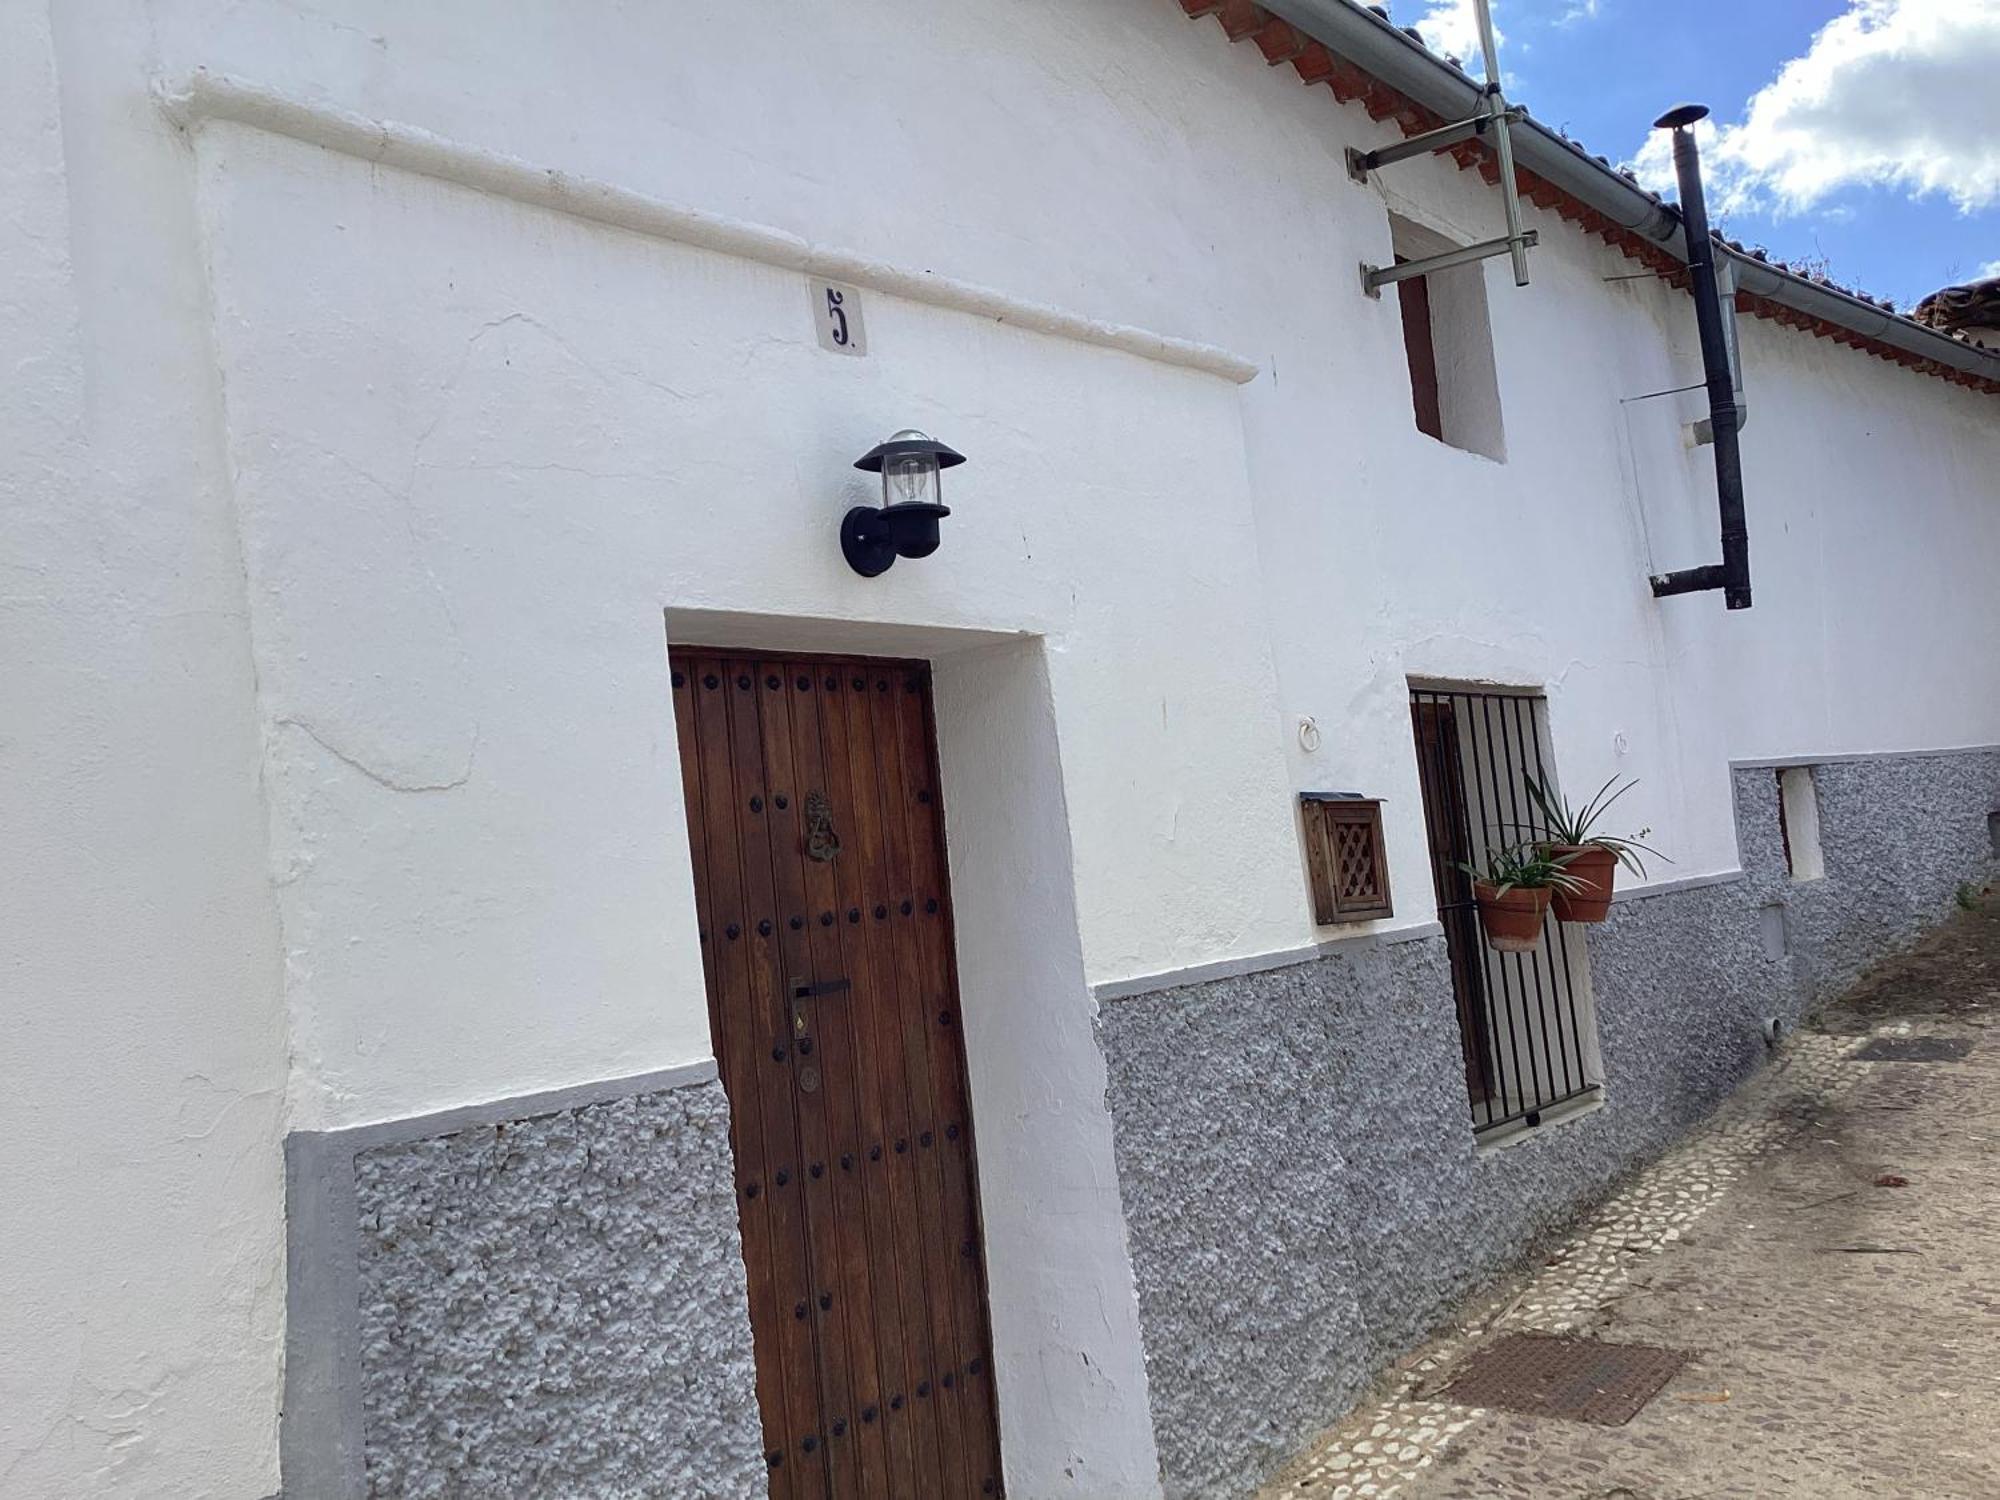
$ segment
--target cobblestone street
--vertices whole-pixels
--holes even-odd
[[[1515,1496],[1549,1500],[1718,1500],[1722,1497],[2000,1497],[2000,1250],[2000,1050],[1983,1036],[2000,1004],[2000,898],[1990,894],[1907,955],[1878,970],[1799,1036],[1701,1131],[1617,1192],[1531,1270],[1462,1310],[1458,1327],[1408,1358],[1350,1418],[1280,1476],[1262,1500],[1477,1500]],[[1605,1426],[1456,1404],[1445,1393],[1467,1356],[1512,1332],[1579,1335],[1613,1344],[1660,1345],[1689,1359],[1625,1426]],[[1861,1061],[1856,1053],[1933,1037],[1971,1044],[1962,1059]]]

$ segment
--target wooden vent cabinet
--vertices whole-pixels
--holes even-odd
[[[1380,800],[1351,793],[1303,793],[1300,797],[1307,845],[1308,866],[1316,923],[1326,925],[1389,917],[1393,912]]]

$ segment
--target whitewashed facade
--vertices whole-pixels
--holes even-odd
[[[1385,1322],[1292,1321],[1273,1339],[1324,1419],[1385,1349],[1749,1065],[1744,1040],[1987,874],[2000,726],[2000,354],[1969,388],[1760,317],[1741,320],[1754,609],[1649,595],[1648,574],[1713,560],[1716,508],[1699,392],[1637,400],[1700,379],[1690,302],[1602,240],[1537,207],[1530,287],[1481,271],[1493,389],[1471,453],[1415,430],[1396,297],[1364,298],[1356,267],[1389,258],[1393,217],[1460,244],[1499,232],[1495,190],[1445,157],[1355,184],[1341,153],[1401,135],[1167,0],[624,7],[77,1],[0,13],[4,492],[6,1045],[0,1048],[0,1496],[321,1494],[426,1472],[410,1428],[370,1426],[373,1345],[306,1386],[286,1309],[356,1307],[316,1170],[326,1142],[414,1139],[427,1116],[559,1094],[562,1107],[713,1072],[666,644],[929,658],[934,670],[1007,1492],[1024,1497],[1231,1493],[1313,1425],[1303,1408],[1251,1442],[1273,1399],[1228,1347],[1214,1348],[1213,1431],[1189,1438],[1155,1215],[1199,1223],[1202,1206],[1164,1202],[1148,1014],[1195,984],[1317,972],[1359,939],[1373,958],[1438,945],[1409,705],[1412,680],[1536,689],[1568,784],[1638,777],[1624,810],[1669,854],[1660,902],[1742,891],[1742,911],[1645,936],[1624,913],[1592,960],[1600,1024],[1612,1032],[1616,960],[1728,1043],[1672,1109],[1607,1040],[1603,1108],[1505,1152],[1478,1154],[1469,1124],[1439,1141],[1461,1174],[1547,1154],[1512,1216]],[[1845,832],[1823,802],[1829,885],[1876,911],[1885,870],[1915,896],[1877,925],[1817,914],[1825,963],[1747,975],[1775,998],[1725,1002],[1690,939],[1791,899],[1762,885],[1740,833],[1776,763],[1951,767],[1867,783]],[[959,448],[940,552],[863,580],[840,557],[839,518],[870,491],[853,458],[909,425]],[[1354,928],[1314,924],[1295,796],[1335,788],[1384,798],[1395,916]],[[865,313],[865,355],[821,346],[814,278],[851,287]],[[1242,1014],[1173,1060],[1197,1104]],[[1626,1102],[1648,1127],[1567,1166]],[[1344,1162],[1393,1155],[1358,1112]],[[1284,1154],[1282,1127],[1260,1121],[1240,1149]],[[1218,1245],[1209,1280],[1249,1275]]]

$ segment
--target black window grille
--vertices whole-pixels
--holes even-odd
[[[1412,714],[1436,899],[1446,940],[1473,1124],[1476,1134],[1518,1121],[1534,1126],[1551,1106],[1592,1093],[1601,1083],[1587,993],[1587,956],[1581,939],[1549,915],[1538,947],[1526,954],[1499,953],[1485,943],[1465,863],[1482,868],[1491,851],[1527,840],[1533,834],[1534,810],[1526,789],[1531,776],[1553,781],[1545,752],[1544,699],[1529,694],[1413,687]]]

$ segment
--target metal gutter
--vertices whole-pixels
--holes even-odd
[[[1260,4],[1373,77],[1449,121],[1475,114],[1482,91],[1477,83],[1386,20],[1350,0],[1259,0]],[[2000,381],[2000,356],[1723,246],[1718,255],[1734,272],[1741,290],[1913,354],[1989,380]],[[1518,164],[1627,229],[1659,243],[1684,263],[1688,256],[1679,211],[1530,117],[1513,128],[1513,147]]]
[[[2000,380],[2000,356],[1866,302],[1836,288],[1821,285],[1734,250],[1725,244],[1717,248],[1733,267],[1738,290],[1776,302],[1808,316],[1835,323],[1861,335],[1990,380]]]

